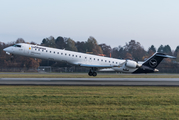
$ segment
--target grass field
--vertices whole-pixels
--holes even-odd
[[[20,73],[16,72],[18,73],[0,73],[0,78],[93,78],[93,77],[87,75],[89,74],[85,73]],[[179,78],[179,74],[128,74],[112,73],[99,73],[95,78]]]
[[[6,120],[13,119],[40,119],[44,120],[49,119],[86,119],[84,120],[100,119],[104,120],[105,119],[179,119],[179,87],[102,87],[62,86],[0,86],[0,119]]]

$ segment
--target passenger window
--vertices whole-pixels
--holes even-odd
[[[98,60],[99,62],[99,59]]]
[[[59,54],[59,52],[56,53]]]
[[[114,61],[113,62],[114,64]]]
[[[95,58],[94,59],[95,61]]]
[[[91,61],[91,58],[90,59]]]
[[[55,55],[55,52],[54,53]]]
[[[63,55],[63,53],[60,54]]]
[[[40,49],[37,50],[40,51]]]
[[[44,50],[41,51],[44,52]]]
[[[77,58],[77,55],[76,56]]]
[[[103,61],[102,59],[101,61]]]
[[[65,55],[67,55],[66,52]]]
[[[117,65],[117,62],[116,63]]]
[[[69,55],[70,57],[70,54]]]
[[[107,62],[107,60],[104,61]]]
[[[51,54],[51,51],[50,52]]]
[[[78,57],[81,58],[81,56]]]
[[[48,52],[48,50],[45,51]]]
[[[109,62],[110,64],[110,61]]]
[[[74,57],[74,55],[71,56]]]
[[[37,50],[36,48],[35,50]]]

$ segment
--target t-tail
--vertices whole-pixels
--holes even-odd
[[[132,73],[149,73],[158,72],[158,70],[156,68],[164,58],[176,58],[174,56],[170,56],[162,53],[157,53],[157,52],[154,54],[143,63],[142,66]]]

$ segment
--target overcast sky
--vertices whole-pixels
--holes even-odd
[[[65,37],[69,37],[76,41],[85,41],[91,36],[97,39],[98,43],[105,43],[112,47],[123,46],[127,43],[132,39],[140,42],[143,47],[147,50],[153,44],[157,48],[161,45],[170,45],[173,51],[179,44],[179,0],[0,0],[0,42],[4,42],[6,43],[10,42],[15,41],[19,38],[23,38],[27,42],[33,41],[39,44],[42,42],[42,39],[50,36],[54,36],[55,38],[59,36]]]

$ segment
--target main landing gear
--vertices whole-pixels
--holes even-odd
[[[90,70],[88,73],[89,76],[95,76],[93,77],[97,76],[97,74],[96,69],[93,68],[91,69]]]

